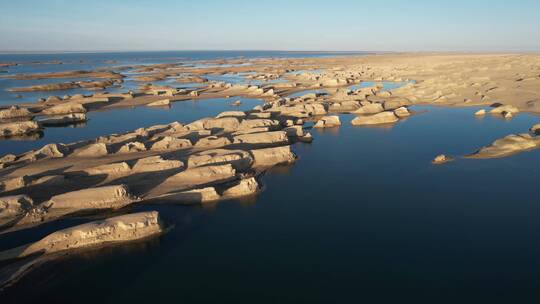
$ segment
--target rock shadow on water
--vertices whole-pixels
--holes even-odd
[[[361,128],[377,130],[388,132],[392,131],[396,125],[398,123],[382,123],[384,124],[365,125],[352,126],[355,128]]]
[[[268,170],[265,174],[274,174],[278,175],[287,176],[291,175],[291,172],[294,166],[291,164],[279,164],[281,165],[277,165],[269,169]],[[305,145],[306,144],[300,143],[301,144]]]
[[[338,136],[340,132],[340,127],[338,126],[334,126],[336,127],[318,128],[311,128],[318,134],[322,134],[327,135]]]
[[[69,122],[57,124],[43,124],[44,127],[49,128],[83,128],[87,127],[87,123],[86,121],[84,122]]]

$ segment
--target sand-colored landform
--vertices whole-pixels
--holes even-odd
[[[150,80],[176,79],[178,83],[191,82],[201,83],[201,88],[180,88],[168,86],[159,86],[142,82],[139,91],[120,94],[97,93],[90,95],[52,96],[37,103],[20,105],[32,113],[28,118],[50,115],[66,114],[114,108],[147,105],[158,105],[165,98],[171,103],[179,101],[229,97],[249,97],[271,102],[299,91],[311,89],[327,89],[329,95],[325,97],[316,96],[305,96],[326,102],[330,110],[337,113],[377,114],[383,110],[395,110],[399,107],[420,104],[455,106],[483,105],[488,106],[505,105],[500,114],[509,119],[520,111],[540,112],[539,98],[540,76],[540,56],[531,54],[390,54],[382,55],[300,59],[220,60],[203,62],[201,68],[182,63],[161,64],[129,67],[134,71],[142,72],[141,80]],[[10,75],[6,76],[18,79],[35,79],[73,77],[110,78],[106,81],[77,82],[67,83],[67,87],[80,86],[86,82],[90,86],[103,87],[112,82],[120,81],[125,76],[118,72],[96,70],[53,73]],[[410,81],[407,85],[390,92],[380,90],[379,86],[347,92],[346,87],[363,81]],[[235,85],[223,82],[207,81],[208,75],[242,74],[246,79],[264,80],[260,85],[239,84]],[[22,89],[30,90],[57,86],[58,83]],[[286,81],[282,83],[264,83],[277,78]],[[0,118],[5,114],[0,109]],[[389,115],[385,120],[391,122]],[[316,69],[323,71],[310,72]]]
[[[416,54],[394,54],[369,56],[301,59],[280,59],[207,61],[203,67],[195,67],[182,63],[163,64],[130,68],[143,73],[142,80],[177,78],[179,83],[188,81],[202,83],[201,87],[190,89],[142,84],[139,91],[114,94],[101,93],[60,97],[52,96],[38,103],[10,107],[0,111],[0,135],[8,138],[42,132],[47,125],[85,120],[84,112],[131,106],[165,106],[186,100],[230,97],[232,103],[239,97],[259,98],[262,104],[249,111],[229,111],[191,122],[176,122],[139,129],[122,134],[107,135],[91,140],[72,143],[56,143],[18,155],[6,155],[0,158],[0,223],[5,231],[21,229],[75,215],[100,215],[106,217],[109,210],[121,211],[133,204],[173,203],[180,204],[203,204],[255,194],[261,189],[258,176],[272,166],[294,163],[296,157],[289,146],[295,142],[312,142],[312,137],[303,125],[311,121],[316,128],[335,128],[342,124],[337,113],[353,113],[356,117],[347,123],[357,126],[389,126],[412,115],[409,106],[419,104],[454,106],[484,105],[488,110],[475,115],[498,115],[509,118],[522,111],[540,112],[540,55]],[[539,147],[538,126],[533,126],[529,133],[504,137],[466,157],[477,158],[490,158],[506,156]],[[21,79],[84,77],[122,78],[121,73],[90,71],[15,76]],[[207,75],[232,74],[250,73],[245,77],[264,81],[260,85],[234,84],[206,80]],[[407,81],[406,86],[388,92],[379,84],[352,90],[347,87],[364,81]],[[291,99],[290,94],[312,89],[324,89],[325,93],[308,93]],[[454,158],[440,156],[433,159],[434,164],[446,163]],[[69,230],[57,234],[69,235],[84,246],[85,242],[76,238],[85,234],[70,234]],[[107,242],[124,241],[124,237],[111,235],[104,238]],[[10,251],[0,255],[14,259],[24,256],[24,251],[15,255]],[[30,247],[41,250],[49,244],[47,240]],[[277,78],[287,80],[283,83],[264,83]],[[116,220],[111,219],[104,222],[114,224]],[[90,224],[89,231],[97,224]]]
[[[110,245],[113,244],[137,241],[157,236],[163,232],[165,228],[160,220],[158,212],[152,211],[129,214],[113,217],[107,219],[88,222],[88,223],[64,229],[54,232],[35,242],[5,251],[0,253],[0,262],[24,259],[13,267],[9,267],[0,273],[0,290],[10,286],[32,269],[48,261],[61,256],[65,252],[70,252],[76,250],[82,250]]]
[[[496,140],[489,145],[481,148],[475,152],[467,156],[467,158],[480,158],[484,159],[491,158],[499,158],[509,156],[514,154],[539,148],[540,146],[540,137],[535,134],[525,133],[520,134],[512,134]]]
[[[25,257],[33,254],[40,253],[45,254],[87,247],[97,246],[112,242],[130,241],[145,238],[162,232],[164,228],[160,222],[158,212],[145,212],[123,215],[102,220],[94,221],[55,232],[34,243],[7,251],[0,254],[0,260],[5,260]]]
[[[138,129],[128,133],[103,136],[92,140],[66,144],[49,144],[39,149],[18,155],[5,155],[0,160],[0,195],[0,230],[9,231],[23,229],[71,216],[97,215],[106,217],[109,211],[123,212],[124,208],[134,204],[202,204],[254,195],[261,189],[257,176],[276,165],[293,163],[296,158],[290,147],[291,143],[310,137],[301,127],[303,121],[288,115],[283,115],[278,111],[271,112],[260,107],[248,112],[233,111],[223,112],[213,118],[204,118],[184,125],[178,122]],[[53,252],[49,247],[60,248],[64,251],[107,243],[118,243],[135,239],[115,232],[88,240],[86,236],[116,228],[116,218],[101,222],[57,232],[22,251],[18,248],[0,253],[1,259],[16,260],[39,251],[47,256]],[[327,112],[321,104],[315,109],[306,105],[298,115],[305,117]],[[11,274],[5,284],[20,276]]]
[[[130,204],[145,201],[176,200],[180,203],[199,203],[233,197],[244,185],[254,193],[256,181],[252,179],[269,167],[284,163],[291,163],[296,159],[289,146],[292,142],[308,137],[300,125],[304,122],[298,117],[308,117],[327,113],[322,104],[306,104],[293,107],[268,104],[248,112],[230,111],[221,113],[214,118],[204,118],[185,125],[177,122],[140,129],[123,134],[115,134],[81,142],[49,144],[40,149],[17,155],[5,155],[0,160],[0,195],[10,196],[23,194],[29,196],[34,206],[26,211],[26,215],[11,226],[15,228],[38,224],[71,214],[77,214],[102,210],[122,208]],[[190,197],[186,202],[177,198]],[[13,215],[15,219],[20,217],[20,212]],[[208,187],[217,187],[209,192]]]

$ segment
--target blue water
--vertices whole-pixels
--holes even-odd
[[[249,81],[244,77],[238,74],[231,74],[215,75],[211,75],[209,74],[207,75],[202,76],[206,78],[210,81],[214,81],[223,82],[234,84],[237,84],[247,82]]]
[[[398,88],[409,83],[410,82],[390,82],[386,81],[382,82],[375,82],[365,81],[367,82],[362,82],[358,84],[354,85],[348,87],[349,90],[356,90],[362,88],[375,86],[377,84],[382,84],[385,91],[390,91]]]
[[[78,128],[66,127],[60,127],[56,128],[52,127],[45,128],[43,137],[37,140],[18,141],[8,140],[0,141],[0,155],[11,153],[17,154],[41,147],[47,144],[61,142],[66,143],[95,138],[99,136],[130,131],[134,130],[141,127],[148,127],[153,125],[170,123],[176,121],[183,123],[189,123],[195,120],[205,117],[213,117],[224,111],[236,110],[243,111],[250,110],[257,105],[262,104],[262,100],[246,98],[219,98],[215,99],[204,99],[197,101],[181,101],[173,103],[170,108],[164,107],[149,107],[143,106],[132,108],[125,108],[87,113],[88,121],[85,125]],[[239,106],[232,106],[231,103],[239,99],[243,103]]]
[[[262,85],[266,85],[278,83],[283,83],[288,81],[280,78],[266,81],[263,80],[251,79],[246,78],[247,75],[250,75],[250,73],[240,73],[238,74],[234,74],[212,75],[208,74],[203,76],[210,81],[215,81],[228,83],[235,84],[241,84]]]
[[[29,275],[9,292],[20,303],[32,302],[71,303],[75,297],[79,303],[162,302],[207,303],[531,303],[524,299],[535,299],[540,278],[540,206],[538,202],[536,177],[540,172],[540,150],[492,160],[472,160],[458,158],[504,135],[526,131],[531,125],[540,121],[539,117],[523,113],[508,121],[489,116],[478,120],[473,114],[478,108],[453,109],[429,107],[412,107],[418,114],[400,122],[391,128],[363,128],[350,125],[351,115],[341,115],[343,125],[339,128],[313,131],[313,144],[296,144],[292,147],[300,157],[295,165],[272,170],[262,178],[265,189],[256,199],[223,202],[209,208],[193,208],[174,206],[147,206],[136,209],[157,209],[174,228],[158,239],[126,246],[119,246],[72,256],[50,264]],[[457,156],[456,161],[440,166],[430,165],[431,158],[441,153]],[[12,234],[0,239],[0,250],[22,242],[21,235]],[[47,231],[30,231],[25,234],[28,239],[37,238]]]

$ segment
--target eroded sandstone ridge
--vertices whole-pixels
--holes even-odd
[[[145,212],[129,214],[91,222],[73,227],[57,231],[32,244],[12,250],[0,253],[0,260],[4,260],[25,257],[36,253],[47,254],[68,250],[102,245],[107,243],[131,241],[149,237],[161,233],[163,229],[157,212],[154,211],[150,212]]]
[[[311,104],[300,100],[293,108],[278,100],[274,103],[267,103],[248,112],[233,111],[223,112],[214,117],[203,118],[187,124],[176,122],[144,128],[121,134],[113,134],[81,142],[48,144],[41,148],[17,155],[6,155],[0,159],[0,228],[9,231],[24,229],[69,216],[106,215],[111,209],[120,212],[130,205],[154,203],[201,204],[253,195],[260,191],[259,175],[275,165],[294,163],[296,157],[289,145],[310,137],[308,132],[301,127],[306,122],[300,118],[310,118],[327,112],[323,103]],[[42,251],[46,253],[96,245],[101,243],[120,242],[139,238],[139,234],[129,238],[120,229],[126,225],[123,220],[135,219],[128,215],[123,218],[114,218],[57,232],[21,251],[17,248],[0,254],[6,259],[16,259]],[[130,226],[139,226],[138,220]],[[149,226],[150,231],[157,230]],[[88,237],[98,234],[95,238]]]
[[[147,201],[176,200],[183,204],[217,200],[257,192],[257,183],[253,178],[274,165],[294,162],[295,156],[290,147],[291,143],[308,135],[294,117],[264,110],[253,110],[248,113],[240,112],[224,112],[213,118],[205,118],[183,125],[177,122],[140,129],[128,133],[105,136],[92,140],[66,144],[49,144],[40,149],[17,155],[8,155],[0,159],[1,167],[5,169],[0,176],[0,191],[4,195],[28,195],[33,202],[33,206],[25,211],[26,215],[17,221],[15,227],[41,223],[67,215],[122,208],[130,204]],[[313,110],[302,111],[302,116],[309,116]],[[13,213],[13,220],[20,217],[20,213]],[[268,118],[258,118],[259,114]],[[323,106],[319,111],[325,112]]]
[[[49,260],[57,257],[64,252],[93,248],[112,244],[129,242],[141,240],[159,235],[165,230],[157,211],[151,211],[128,214],[95,221],[80,225],[56,231],[33,243],[14,248],[0,253],[0,262],[8,262],[23,259],[23,263],[17,264],[17,267],[3,271],[0,275],[0,289],[8,286],[20,278],[34,267]]]

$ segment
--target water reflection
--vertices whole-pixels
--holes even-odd
[[[330,128],[315,128],[311,129],[318,133],[327,135],[336,136],[339,134],[339,127],[332,127]],[[341,123],[345,123],[347,122],[343,122]]]
[[[30,134],[21,135],[17,136],[14,136],[0,137],[0,141],[36,141],[42,138],[43,138],[44,134],[42,131],[38,131]]]

